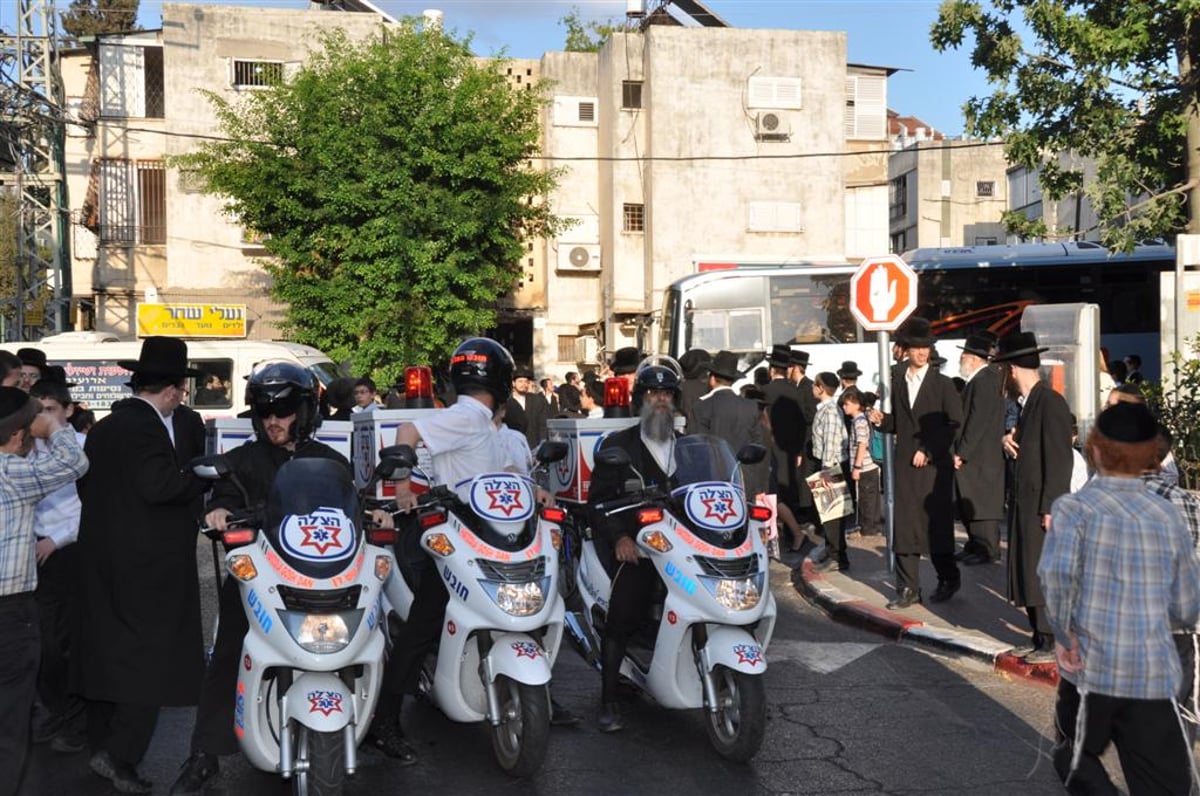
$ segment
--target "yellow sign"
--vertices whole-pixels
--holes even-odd
[[[140,303],[137,307],[137,333],[139,337],[158,335],[185,337],[234,337],[243,338],[247,337],[246,305],[240,304],[216,305],[193,303]]]

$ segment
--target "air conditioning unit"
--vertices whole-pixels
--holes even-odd
[[[755,136],[758,141],[785,141],[790,140],[791,130],[790,121],[786,113],[778,111],[765,111],[757,114],[755,118]]]
[[[598,244],[561,242],[558,245],[558,259],[557,270],[561,272],[588,273],[598,273],[601,268],[601,249]]]
[[[580,336],[575,339],[574,348],[574,361],[581,364],[596,363],[599,361],[599,341],[597,337],[593,336]]]

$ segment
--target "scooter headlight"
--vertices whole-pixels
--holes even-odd
[[[287,630],[300,647],[309,652],[320,654],[336,653],[347,647],[362,617],[362,610],[356,610],[331,614],[313,614],[289,611],[280,611],[280,615]]]
[[[761,573],[747,578],[728,579],[705,577],[700,579],[708,591],[720,605],[730,610],[740,611],[752,609],[757,606],[761,598],[763,577]]]
[[[517,583],[500,583],[492,581],[480,581],[483,588],[500,609],[516,617],[525,617],[534,615],[541,611],[545,603],[545,595],[549,585],[549,578],[544,578],[539,581],[532,581]]]

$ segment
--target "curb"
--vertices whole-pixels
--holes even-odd
[[[798,592],[824,611],[835,621],[875,633],[897,642],[910,643],[944,653],[970,658],[989,665],[996,673],[1052,687],[1057,686],[1058,674],[1055,664],[1031,665],[1011,654],[1011,646],[997,641],[980,633],[965,632],[929,624],[885,609],[852,596],[833,585],[814,569],[811,561],[805,560],[799,569],[793,570],[792,581]]]

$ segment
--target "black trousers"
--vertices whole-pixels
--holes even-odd
[[[107,751],[115,761],[137,767],[145,754],[153,735],[160,709],[159,705],[150,705],[89,701],[87,705],[87,734],[90,748],[94,751]]]
[[[1049,623],[1046,608],[1043,604],[1039,606],[1026,606],[1025,608],[1032,630],[1032,645],[1039,649],[1053,650],[1054,645],[1054,638],[1053,631]]]
[[[653,564],[648,559],[640,559],[635,563],[616,563],[602,641],[602,702],[611,703],[616,699],[620,665],[623,658],[630,638],[638,629],[645,618],[659,579]]]
[[[1196,697],[1197,658],[1196,653],[1197,634],[1189,633],[1174,633],[1173,638],[1181,662],[1182,676],[1179,690],[1176,697],[1184,722],[1184,728],[1187,735],[1189,749],[1194,745],[1197,734],[1197,718],[1200,714],[1197,710]]]
[[[16,793],[21,782],[28,752],[30,716],[34,698],[40,653],[40,636],[36,602],[32,591],[19,594],[0,597],[0,638],[5,639],[0,649],[0,726],[0,796],[10,796]]]
[[[1118,794],[1100,759],[1110,743],[1115,744],[1122,769],[1130,794],[1189,794],[1191,786],[1190,751],[1173,704],[1170,700],[1144,700],[1114,697],[1092,693],[1087,695],[1082,727],[1077,724],[1081,701],[1080,694],[1074,685],[1065,679],[1060,679],[1055,708],[1057,739],[1053,756],[1055,769],[1070,794]],[[1083,732],[1082,749],[1078,763],[1072,772],[1074,742],[1078,732]]]
[[[973,520],[965,523],[968,537],[969,538],[963,549],[968,549],[987,555],[992,561],[999,560],[1000,554],[1000,519],[991,520]]]
[[[860,477],[856,484],[854,491],[858,524],[863,535],[873,535],[883,533],[883,528],[881,506],[881,496],[880,469],[874,469],[860,471]]]
[[[847,559],[845,537],[845,529],[848,515],[820,523],[825,540],[827,552],[830,559],[843,562]],[[850,469],[848,462],[841,462],[840,467],[848,484],[852,484],[849,477]],[[826,467],[823,463],[813,460],[814,472],[818,472]],[[854,491],[850,489],[852,496]]]
[[[238,752],[238,743],[234,728],[237,680],[244,640],[249,628],[237,581],[227,575],[220,588],[218,599],[218,626],[213,648],[202,682],[191,746],[193,752],[199,751],[214,755],[228,755]]]
[[[898,554],[896,556],[896,565],[897,585],[898,589],[908,589],[920,594],[920,577],[919,572],[920,554]],[[929,556],[932,562],[940,582],[944,581],[953,582],[960,580],[960,573],[952,553],[940,553]]]
[[[385,665],[382,688],[384,694],[395,697],[416,692],[422,662],[436,647],[440,638],[442,624],[449,595],[433,561],[427,557],[416,568],[420,577],[408,618],[397,634],[389,657]],[[388,712],[387,708],[393,705],[399,711],[399,699],[389,699],[382,702],[381,714]]]
[[[38,585],[35,593],[41,638],[41,658],[37,681],[37,693],[42,703],[50,712],[63,717],[78,715],[82,710],[82,703],[77,697],[69,696],[69,666],[78,560],[77,545],[71,544],[52,553],[38,569]]]

